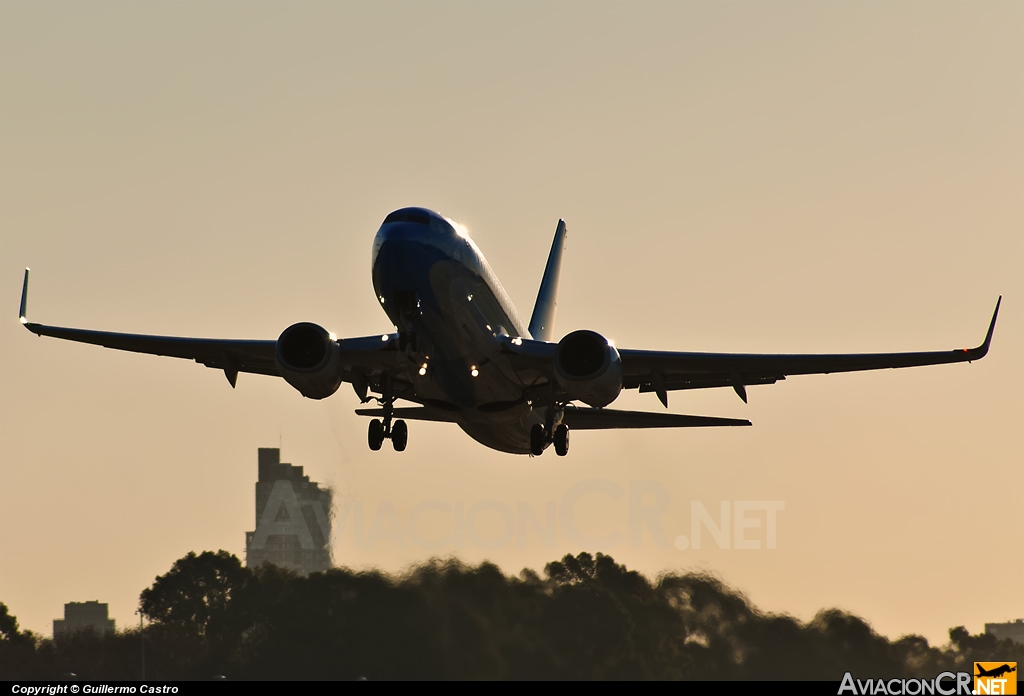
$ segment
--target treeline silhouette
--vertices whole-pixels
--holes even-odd
[[[415,679],[840,679],[847,670],[860,677],[932,677],[942,670],[972,670],[974,660],[1024,660],[1024,646],[953,628],[948,646],[932,647],[923,637],[911,635],[892,641],[875,633],[864,620],[840,610],[824,610],[807,624],[788,616],[760,612],[742,595],[706,574],[665,575],[653,581],[601,554],[569,555],[546,566],[543,577],[529,570],[510,578],[489,562],[473,567],[454,561],[431,561],[400,576],[338,569],[301,577],[271,565],[247,570],[235,556],[223,551],[187,554],[141,594],[141,608],[150,625],[105,635],[82,631],[53,641],[19,630],[16,619],[0,603],[0,678],[55,679],[72,672],[80,679],[140,679],[143,645],[147,679]]]

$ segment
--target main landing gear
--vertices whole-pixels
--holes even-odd
[[[405,451],[408,440],[408,428],[406,422],[402,420],[398,420],[394,422],[389,433],[383,422],[377,418],[370,421],[368,429],[368,444],[370,449],[374,451],[379,451],[382,447],[384,439],[391,439],[395,451],[400,452]]]
[[[390,393],[390,388],[387,388],[383,404],[383,421],[376,419],[371,420],[368,427],[368,446],[373,451],[380,451],[384,439],[391,439],[395,451],[400,452],[405,451],[408,440],[408,427],[404,420],[396,420],[392,425],[393,403]]]
[[[532,426],[530,434],[530,446],[531,454],[535,456],[540,456],[544,450],[545,444],[552,443],[558,456],[564,456],[568,453],[569,445],[569,429],[567,425],[561,424],[556,427],[551,435],[547,434],[551,431],[540,424],[536,424]]]

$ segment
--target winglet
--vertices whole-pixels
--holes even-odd
[[[983,343],[979,346],[973,349],[964,349],[969,355],[969,360],[979,359],[985,356],[989,350],[995,327],[1001,302],[1002,296],[1000,295],[997,301],[986,336]]]
[[[19,314],[19,319],[22,324],[28,324],[27,315],[27,298],[29,279],[29,275],[30,269],[26,267],[24,276],[23,287],[21,298]]]
[[[566,224],[560,219],[557,226],[528,330],[532,338],[539,341],[549,341],[553,338],[561,260],[563,253],[566,234]]]

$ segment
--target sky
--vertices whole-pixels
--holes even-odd
[[[579,551],[602,551],[646,575],[694,570],[714,573],[764,609],[807,619],[828,606],[858,613],[889,638],[916,632],[942,644],[949,627],[1024,618],[1024,395],[1024,5],[1017,2],[297,2],[3,2],[0,6],[0,295],[10,312],[0,324],[0,597],[26,628],[48,635],[65,601],[106,601],[119,626],[132,625],[140,591],[189,551],[224,549],[243,556],[246,531],[253,531],[257,447],[282,447],[282,457],[335,491],[335,563],[396,572],[434,556],[493,562],[512,574]],[[998,295],[1004,298],[990,354],[982,362],[869,373],[805,376],[750,389],[746,406],[728,389],[671,393],[671,412],[749,418],[753,428],[575,433],[569,456],[532,458],[489,451],[448,424],[411,422],[408,451],[369,452],[357,398],[347,385],[327,401],[307,401],[281,379],[243,374],[232,391],[223,374],[188,361],[131,354],[32,336],[15,319],[24,267],[33,268],[28,316],[45,324],[168,335],[274,339],[292,322],[314,321],[343,337],[393,330],[375,300],[368,272],[372,237],[387,212],[409,204],[427,206],[467,226],[523,316],[529,315],[558,218],[569,225],[555,333],[592,328],[625,347],[742,352],[840,352],[952,349],[980,344]],[[736,524],[737,502],[747,526],[693,548],[692,518]],[[662,411],[655,395],[630,392],[615,407]]]

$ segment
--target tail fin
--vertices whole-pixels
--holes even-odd
[[[561,263],[566,235],[566,225],[561,218],[558,223],[545,269],[529,327],[529,331],[533,339],[541,341],[551,341],[554,335],[554,327],[557,304],[557,295]]]

